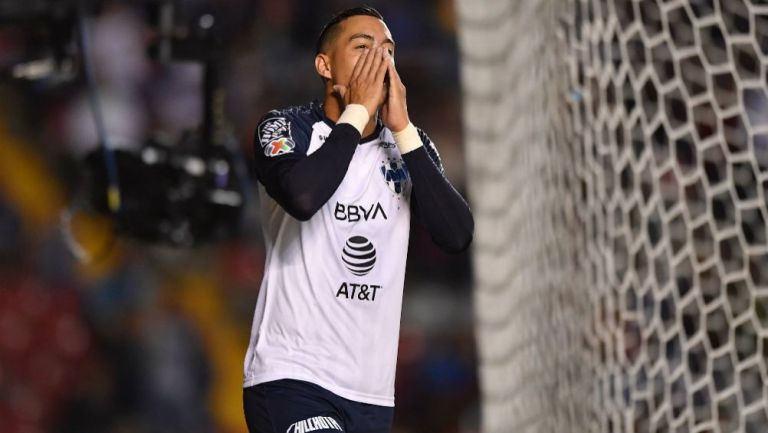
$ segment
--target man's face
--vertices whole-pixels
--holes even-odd
[[[341,30],[331,44],[327,53],[330,60],[332,83],[345,85],[349,84],[352,72],[356,63],[365,50],[383,46],[393,56],[395,47],[389,30],[383,21],[371,16],[353,16],[340,23]]]

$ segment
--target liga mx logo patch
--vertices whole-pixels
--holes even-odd
[[[406,193],[409,185],[409,174],[403,160],[399,158],[390,158],[388,162],[383,162],[380,169],[385,181],[391,190],[396,194],[401,194]]]
[[[265,156],[269,157],[273,157],[292,152],[295,147],[295,143],[292,139],[290,131],[290,124],[288,120],[280,117],[265,120],[259,127],[258,132],[260,143],[264,151]]]

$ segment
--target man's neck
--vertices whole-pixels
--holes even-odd
[[[331,91],[327,91],[324,99],[323,110],[327,118],[334,122],[337,122],[342,112],[343,111],[338,97]],[[375,113],[369,120],[362,133],[362,137],[366,137],[370,135],[375,131],[377,124],[378,113]]]

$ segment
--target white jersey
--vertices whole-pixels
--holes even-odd
[[[292,217],[259,185],[262,220],[266,249],[266,265],[256,307],[249,345],[245,361],[245,387],[278,379],[294,379],[312,382],[346,399],[383,406],[393,406],[395,373],[404,279],[410,222],[410,179],[390,130],[380,127],[374,136],[363,139],[357,147],[345,177],[334,194],[308,221],[302,222]],[[262,144],[262,153],[257,147],[256,158],[279,158],[283,155],[311,154],[320,148],[333,128],[317,103],[269,114],[259,127],[257,140]]]

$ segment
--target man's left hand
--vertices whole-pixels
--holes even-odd
[[[399,132],[405,129],[410,123],[407,110],[406,97],[406,89],[394,65],[394,61],[390,58],[388,61],[388,69],[389,87],[386,100],[381,110],[382,119],[385,126],[394,132]]]

